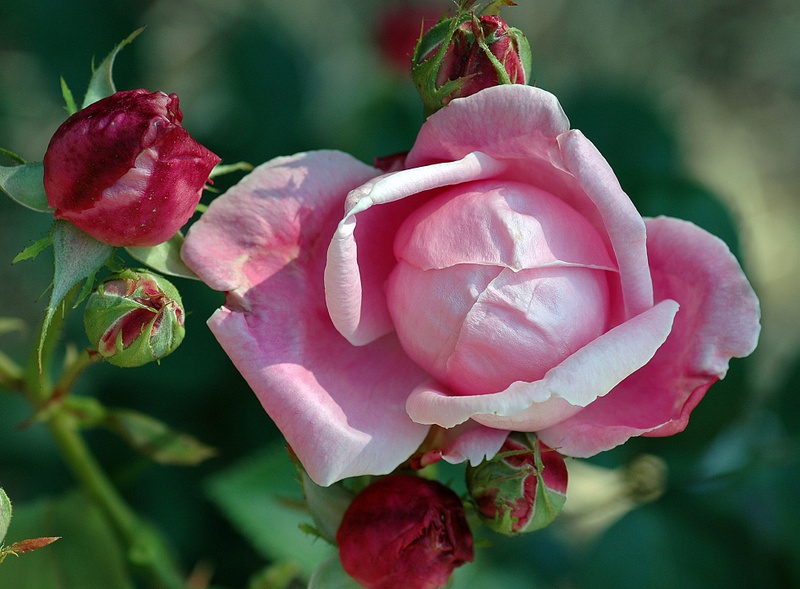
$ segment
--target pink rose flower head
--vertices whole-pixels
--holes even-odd
[[[55,209],[54,217],[67,220],[96,239],[114,246],[153,246],[168,240],[182,227],[194,212],[211,170],[221,159],[194,140],[181,125],[182,116],[177,95],[140,90],[120,91],[98,101],[75,113],[64,122],[52,137],[44,158],[44,184],[49,205]]]
[[[359,493],[346,511],[336,536],[341,562],[344,570],[366,589],[434,589],[445,586],[454,569],[474,559],[473,540],[461,501],[455,493],[438,482],[410,475],[392,475],[378,480]]]
[[[543,443],[568,456],[586,457],[617,446],[633,436],[663,436],[680,432],[710,385],[725,375],[730,358],[751,354],[759,336],[759,303],[738,263],[723,242],[691,223],[671,218],[642,219],[597,148],[570,126],[555,96],[540,89],[514,84],[491,87],[455,100],[428,118],[400,170],[384,174],[339,152],[310,152],[267,162],[216,201],[190,230],[182,253],[185,260],[210,287],[227,292],[226,304],[209,319],[210,327],[317,483],[325,485],[348,476],[388,473],[412,456],[435,425],[439,447],[425,450],[452,462],[467,460],[475,464],[499,451],[509,431],[534,432]]]

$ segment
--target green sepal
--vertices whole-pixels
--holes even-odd
[[[93,71],[81,108],[85,108],[91,104],[103,98],[114,94],[116,91],[112,76],[112,70],[114,61],[117,54],[121,49],[133,41],[144,29],[144,27],[138,29],[117,45],[114,48],[104,59],[97,68],[92,67]]]
[[[55,220],[51,234],[54,252],[54,276],[50,300],[47,307],[42,327],[38,349],[39,371],[42,372],[42,354],[49,326],[57,309],[71,289],[80,281],[91,277],[106,263],[113,254],[114,248],[93,238],[70,223],[62,220]]]
[[[44,168],[42,162],[28,163],[16,166],[6,167],[0,166],[0,189],[16,202],[21,205],[38,212],[53,212],[49,207],[43,183]]]
[[[1,486],[0,488],[0,546],[1,546],[6,535],[12,516],[12,506],[10,500]]]
[[[301,479],[304,495],[316,529],[320,537],[335,545],[336,541],[336,533],[340,525],[345,512],[352,501],[355,495],[344,486],[341,482],[335,483],[327,487],[321,487],[312,481],[301,465],[297,464]]]
[[[115,432],[132,447],[160,464],[187,466],[196,465],[216,455],[216,449],[201,442],[190,435],[175,431],[161,421],[140,412],[126,409],[108,409],[100,425]]]
[[[28,163],[26,160],[17,154],[6,149],[0,147],[0,154],[22,165]]]
[[[26,247],[12,260],[12,264],[16,264],[18,262],[30,259],[34,259],[37,255],[52,245],[52,240],[50,235],[38,240]]]
[[[179,232],[167,241],[152,247],[126,247],[125,249],[134,259],[163,274],[184,278],[199,280],[198,276],[183,262],[180,256],[180,251],[184,241],[183,235]]]
[[[456,16],[451,18],[443,18],[418,40],[412,59],[412,77],[423,102],[425,117],[429,116],[444,106],[444,99],[458,91],[464,83],[464,80],[449,80],[442,85],[437,87],[436,82],[437,73],[443,61],[453,36],[458,28],[472,17],[460,7]],[[431,58],[423,59],[438,46],[439,48]]]
[[[65,80],[62,76],[60,80],[62,95],[64,99],[66,109],[69,116],[70,116],[79,110],[75,102],[74,97]]]
[[[217,164],[212,170],[209,175],[209,179],[210,179],[237,171],[249,172],[253,170],[253,165],[247,162],[240,161],[232,164]]]

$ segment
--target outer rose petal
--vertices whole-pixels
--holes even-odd
[[[574,416],[555,426],[538,432],[542,441],[567,455],[586,457],[614,447],[637,435],[671,435],[685,429],[690,414],[711,384],[725,375],[730,357],[746,357],[755,349],[760,329],[758,300],[736,260],[722,241],[689,222],[664,217],[647,220],[649,256],[657,301],[667,298],[676,300],[682,305],[669,338],[648,364],[625,380],[608,395],[596,401]]]
[[[357,349],[338,334],[327,316],[323,286],[325,248],[336,227],[345,193],[375,175],[375,171],[345,154],[334,152],[314,152],[274,160],[257,168],[238,185],[213,202],[200,221],[189,230],[182,254],[187,264],[211,287],[228,291],[227,303],[209,319],[210,327],[231,359],[256,393],[268,414],[274,419],[313,480],[322,486],[352,475],[388,473],[409,456],[423,440],[429,428],[411,422],[403,407],[410,390],[428,377],[405,355],[394,336],[386,336]]]

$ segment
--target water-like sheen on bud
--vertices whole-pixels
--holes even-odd
[[[211,171],[221,159],[193,139],[182,126],[182,116],[177,95],[139,89],[118,92],[94,103],[70,116],[53,135],[44,158],[44,185],[48,202],[56,218],[65,219],[99,241],[115,246],[153,246],[167,241],[186,223],[195,210]]]
[[[124,270],[101,283],[88,299],[84,315],[84,322],[87,335],[99,354],[112,364],[123,367],[140,366],[168,355],[179,346],[184,336],[184,309],[177,289],[163,277],[143,271]]]
[[[562,456],[539,441],[535,434],[523,433],[511,433],[495,458],[483,462],[475,467],[468,466],[466,475],[468,489],[484,522],[495,531],[508,535],[514,535],[543,528],[551,523],[559,514],[566,500],[567,470]]]

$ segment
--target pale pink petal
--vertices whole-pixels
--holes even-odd
[[[652,285],[647,259],[645,226],[642,218],[627,195],[623,192],[613,171],[594,145],[578,131],[569,131],[558,138],[564,162],[567,168],[578,180],[583,191],[595,205],[602,219],[617,261],[627,319],[636,315],[651,307],[653,303]]]
[[[609,394],[566,421],[538,433],[544,442],[568,455],[586,457],[614,447],[637,435],[671,435],[685,429],[690,413],[712,383],[725,376],[730,358],[747,356],[755,349],[760,330],[758,302],[738,263],[721,240],[688,222],[667,218],[647,219],[648,248],[656,299],[675,299],[682,305],[669,338],[648,364],[625,380]]]
[[[579,266],[616,270],[616,265],[606,249],[602,238],[588,221],[560,199],[533,186],[503,179],[494,179],[462,185],[445,190],[415,210],[401,226],[395,240],[395,256],[423,270],[438,269],[465,263],[502,266],[515,270],[558,266]]]
[[[473,421],[468,421],[445,432],[450,433],[449,439],[441,446],[442,459],[451,464],[455,464],[467,461],[474,466],[485,460],[494,457],[500,449],[508,436],[508,431],[483,426]]]
[[[209,286],[229,291],[226,303],[208,322],[213,332],[285,436],[313,480],[324,486],[345,477],[367,474],[386,474],[409,457],[425,438],[428,428],[411,422],[403,408],[410,390],[429,377],[406,356],[393,335],[356,349],[337,333],[326,312],[323,280],[326,246],[335,230],[347,192],[373,176],[376,171],[339,152],[314,152],[275,160],[257,168],[245,180],[214,201],[198,223],[190,229],[183,251],[184,260]]]
[[[609,392],[622,381],[649,361],[668,336],[678,307],[674,301],[666,300],[599,337],[549,371],[542,380],[534,382],[515,382],[505,390],[497,393],[471,396],[455,396],[449,391],[422,382],[409,397],[406,406],[409,414],[415,422],[451,427],[472,419],[489,427],[520,431],[536,431],[562,421]]]
[[[394,261],[392,246],[396,229],[414,207],[419,206],[418,193],[454,184],[490,177],[502,171],[503,166],[481,153],[470,153],[457,162],[444,163],[417,170],[407,170],[387,175],[354,191],[348,198],[346,214],[339,224],[329,246],[325,278],[326,299],[331,318],[338,331],[354,345],[363,345],[393,330],[383,291],[383,284],[391,271]]]
[[[506,85],[488,88],[467,98],[454,100],[429,118],[423,126],[412,149],[406,158],[406,167],[412,168],[439,162],[458,160],[468,153],[478,150],[498,159],[519,160],[532,165],[537,161],[549,161],[552,155],[557,155],[556,137],[569,129],[569,122],[556,97],[541,89],[523,85]]]

